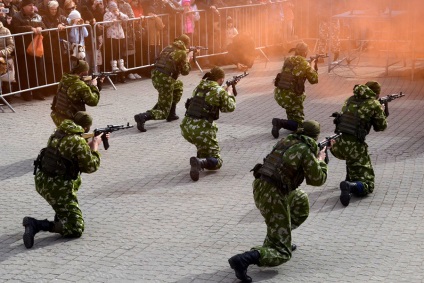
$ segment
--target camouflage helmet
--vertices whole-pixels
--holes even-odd
[[[190,40],[189,36],[185,35],[187,34],[183,34],[181,35],[176,39],[182,41],[184,44],[187,49],[190,45]]]
[[[303,126],[297,130],[298,135],[299,134],[302,134],[310,137],[316,140],[318,139],[320,132],[320,125],[317,121],[313,120],[306,120],[308,121],[304,121]]]
[[[74,74],[79,74],[85,72],[89,70],[89,65],[86,61],[82,60],[78,60],[75,66],[72,68],[71,72]]]
[[[76,124],[79,125],[84,128],[90,128],[92,124],[92,117],[85,111],[79,111],[74,115],[73,119]]]
[[[366,83],[366,87],[367,85],[377,96],[379,95],[381,91],[381,87],[379,83],[375,81],[369,81]]]

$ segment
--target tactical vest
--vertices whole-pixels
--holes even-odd
[[[211,123],[215,120],[219,120],[219,107],[208,104],[205,99],[206,92],[199,92],[196,92],[196,96],[193,97],[188,99],[186,105],[187,110],[185,114],[185,116],[192,117],[190,118],[204,119]],[[201,93],[201,96],[197,94]]]
[[[284,140],[279,141],[271,153],[267,155],[262,166],[258,171],[261,176],[261,178],[267,181],[276,186],[283,195],[287,195],[291,191],[295,189],[300,186],[304,179],[304,175],[303,171],[298,168],[292,168],[292,166],[289,166],[284,163],[283,157],[286,151],[291,147],[302,142],[300,137],[297,139],[288,141]]]
[[[67,92],[71,85],[67,85],[63,83],[61,83],[60,82],[58,91],[56,96],[54,97],[51,109],[64,117],[69,119],[73,119],[73,116],[79,111],[86,111],[85,103],[82,101],[76,102],[76,103],[71,101],[68,96]]]
[[[300,77],[293,75],[294,66],[291,61],[287,59],[284,64],[282,73],[279,73],[275,79],[275,86],[282,89],[287,90],[293,91],[294,93],[298,95],[302,95],[304,93],[305,89],[305,78]]]
[[[155,69],[167,75],[172,77],[173,79],[177,79],[179,75],[176,65],[172,57],[173,52],[176,50],[172,45],[165,47],[160,54],[155,63]]]
[[[342,133],[352,135],[356,137],[360,142],[364,142],[366,137],[370,130],[370,123],[359,117],[359,110],[362,105],[366,100],[362,100],[358,101],[353,97],[348,99],[346,106],[346,109],[349,109],[349,105],[353,104],[357,105],[355,113],[351,113],[349,110],[343,113],[333,121],[336,125],[336,133]]]
[[[34,162],[34,176],[38,168],[40,170],[44,173],[51,176],[62,176],[66,180],[73,180],[77,179],[80,170],[78,164],[77,160],[71,160],[65,157],[59,152],[59,148],[61,140],[67,135],[63,132],[58,129],[52,136],[50,141],[47,147],[42,149],[36,160]],[[56,147],[51,146],[54,139],[58,139],[59,140]]]

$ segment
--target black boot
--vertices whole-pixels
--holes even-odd
[[[137,129],[142,132],[146,132],[146,130],[144,126],[145,122],[152,119],[153,117],[151,113],[149,112],[144,112],[146,113],[141,113],[134,116],[134,118],[137,124]]]
[[[33,246],[34,242],[34,238],[37,233],[41,230],[42,231],[52,231],[54,227],[54,223],[46,219],[44,220],[37,220],[31,217],[24,217],[23,220],[23,226],[25,227],[25,231],[23,235],[23,239],[25,247],[29,249]]]
[[[271,132],[274,138],[278,138],[279,136],[279,131],[282,127],[280,122],[281,120],[282,119],[274,118],[272,120],[272,126],[273,124],[272,130]]]
[[[203,158],[191,157],[190,160],[191,169],[190,170],[190,176],[193,181],[198,181],[200,171],[207,167],[208,161],[207,163],[207,159]]]
[[[340,184],[341,195],[340,196],[340,201],[344,206],[348,206],[349,205],[352,194],[352,192],[355,188],[357,185],[355,182],[343,181]]]
[[[174,103],[172,103],[171,108],[169,114],[167,118],[167,121],[170,122],[176,120],[180,119],[178,118],[180,117],[176,115],[176,104]]]
[[[298,123],[294,121],[291,120],[281,119],[280,120],[281,127],[287,130],[294,132],[296,131],[298,127]]]
[[[239,254],[232,257],[228,260],[229,263],[231,268],[235,270],[235,274],[237,278],[243,282],[252,282],[252,278],[251,277],[247,275],[247,269],[249,265],[254,264],[259,264],[260,254],[257,250],[253,250],[253,251],[244,252],[243,254]]]

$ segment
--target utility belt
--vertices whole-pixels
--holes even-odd
[[[171,77],[176,80],[178,79],[178,74],[174,74],[170,71],[167,70],[163,68],[157,67],[155,67],[155,71],[156,70],[166,75]]]

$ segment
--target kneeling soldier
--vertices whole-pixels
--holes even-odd
[[[223,162],[220,155],[220,150],[216,136],[218,128],[214,121],[219,119],[219,112],[234,112],[236,105],[235,97],[232,95],[232,90],[228,91],[228,86],[222,87],[226,73],[219,67],[215,67],[205,74],[200,83],[193,92],[193,97],[188,100],[186,104],[187,111],[184,118],[180,126],[182,135],[187,141],[195,145],[197,149],[197,157],[190,157],[190,163],[191,167],[190,174],[192,180],[197,181],[199,178],[199,172],[204,169],[215,170],[221,168]]]
[[[83,132],[88,132],[92,123],[92,118],[85,112],[81,111],[76,113],[72,120],[66,119],[62,122],[55,132],[49,139],[47,147],[41,150],[40,154],[34,163],[35,167],[35,183],[37,192],[51,205],[55,212],[54,222],[46,220],[40,220],[30,217],[23,217],[23,226],[26,228],[23,237],[24,244],[26,248],[31,248],[34,243],[34,236],[40,231],[48,231],[70,237],[80,237],[84,230],[84,222],[81,211],[78,204],[77,193],[81,183],[81,172],[88,173],[93,173],[100,167],[100,156],[97,150],[102,141],[101,135],[94,137],[92,141],[88,142],[81,136]]]

